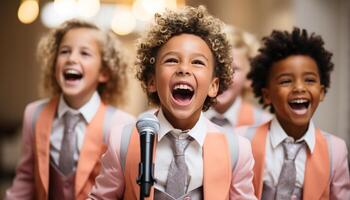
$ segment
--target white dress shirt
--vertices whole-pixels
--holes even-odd
[[[188,188],[188,192],[193,190],[203,185],[203,166],[202,149],[207,131],[207,126],[205,122],[205,118],[202,112],[199,119],[195,125],[187,134],[194,139],[189,145],[184,152],[185,156],[185,161],[188,167],[189,174],[190,180]],[[157,115],[160,125],[160,129],[158,133],[157,144],[156,148],[155,169],[155,178],[157,182],[155,183],[155,187],[159,190],[164,192],[169,169],[171,162],[173,158],[173,154],[171,146],[171,142],[168,137],[163,137],[170,132],[168,131],[174,130],[174,127],[168,122],[163,113],[161,108]]]
[[[210,119],[213,117],[217,117],[223,119],[227,119],[229,123],[226,124],[220,127],[227,133],[233,133],[234,128],[237,123],[238,120],[239,110],[241,106],[242,102],[242,99],[239,95],[234,102],[225,113],[221,114],[216,111],[213,107],[204,113],[207,118]]]
[[[279,177],[284,160],[284,152],[282,143],[285,138],[290,137],[294,142],[294,139],[287,135],[281,126],[276,118],[274,118],[271,123],[271,124],[268,136],[266,138],[266,152],[265,159],[264,182],[268,183],[272,186],[277,186]],[[314,124],[310,121],[307,131],[303,136],[295,142],[305,141],[306,145],[301,148],[295,159],[296,173],[296,186],[302,188],[304,181],[304,174],[306,162],[307,154],[307,149],[312,153],[314,149],[315,143],[315,129]]]
[[[99,96],[96,91],[92,96],[89,101],[78,110],[73,109],[68,106],[65,101],[62,95],[60,96],[57,113],[53,121],[52,130],[50,138],[50,157],[57,166],[59,162],[59,156],[61,148],[61,144],[63,139],[64,129],[64,124],[63,115],[68,111],[74,114],[81,114],[82,116],[77,124],[74,129],[77,135],[77,148],[74,154],[74,160],[77,162],[79,158],[81,148],[83,144],[85,133],[86,126],[90,123],[97,112],[101,101]]]

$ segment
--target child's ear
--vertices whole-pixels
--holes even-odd
[[[323,101],[325,97],[325,89],[324,85],[321,85],[320,91],[321,89],[320,94],[320,101]]]
[[[149,80],[147,84],[147,89],[149,93],[153,93],[157,91],[156,82],[155,84],[155,79],[154,75],[152,75]]]
[[[270,91],[268,89],[264,88],[262,88],[262,96],[264,105],[269,105],[271,104]]]
[[[99,83],[106,83],[110,78],[110,76],[108,72],[110,72],[106,69],[103,69],[103,71],[102,69],[98,78]]]
[[[214,77],[209,87],[208,96],[211,97],[216,97],[219,90],[219,78],[215,77]]]

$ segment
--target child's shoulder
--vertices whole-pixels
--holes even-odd
[[[323,130],[320,130],[321,134],[324,136],[327,141],[329,147],[333,149],[331,150],[334,152],[341,152],[345,150],[347,151],[346,143],[345,140],[335,135],[330,133]]]
[[[26,116],[31,115],[38,112],[39,111],[48,103],[50,99],[48,98],[44,98],[46,99],[42,99],[36,100],[27,104],[25,108],[25,114]]]
[[[117,121],[125,123],[131,123],[135,122],[136,118],[132,115],[131,114],[116,107],[112,106],[108,105],[110,106],[107,106],[107,111],[113,113],[112,117],[112,121],[116,120]]]

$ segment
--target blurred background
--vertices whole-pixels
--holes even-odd
[[[350,1],[346,0],[217,0],[62,0],[49,1],[45,0],[1,0],[0,7],[0,160],[0,199],[2,199],[5,189],[10,186],[21,151],[21,126],[23,112],[26,104],[39,98],[38,86],[40,75],[40,69],[35,55],[37,43],[42,35],[65,20],[74,17],[78,17],[93,21],[103,28],[111,28],[121,39],[131,58],[135,57],[135,42],[152,18],[155,12],[161,12],[165,7],[174,8],[186,5],[198,6],[202,4],[206,6],[210,13],[220,18],[226,23],[240,28],[254,34],[259,38],[270,34],[273,29],[291,30],[293,26],[305,28],[322,36],[325,41],[327,49],[334,53],[333,60],[335,67],[331,80],[331,86],[325,100],[320,106],[314,118],[317,125],[323,129],[336,135],[346,140],[349,148],[350,140],[350,83],[349,79],[350,73]],[[130,82],[128,89],[127,104],[120,108],[136,116],[147,108],[147,101],[139,84],[134,77],[134,72],[129,70]]]

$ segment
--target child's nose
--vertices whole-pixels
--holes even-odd
[[[179,65],[176,71],[177,74],[180,75],[190,75],[190,66],[184,63],[183,63]]]
[[[305,90],[305,85],[303,81],[296,81],[294,85],[294,86],[293,90],[297,92],[304,92]]]
[[[79,57],[78,53],[77,53],[73,51],[70,55],[69,54],[68,60],[70,63],[74,63],[78,61],[78,55]]]

